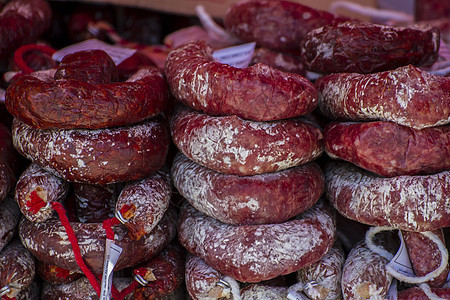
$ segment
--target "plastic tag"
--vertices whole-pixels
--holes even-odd
[[[400,246],[397,252],[393,258],[388,264],[390,266],[395,270],[398,272],[408,276],[414,275],[414,273],[409,257],[403,237],[401,233],[401,231],[399,231],[400,242],[401,242]]]
[[[292,300],[309,300],[309,298],[302,293],[298,293],[295,291],[290,291],[287,296],[287,299]]]
[[[385,299],[386,300],[397,300],[398,295],[397,294],[397,280],[394,278],[392,281],[386,296]]]
[[[105,252],[103,272],[101,286],[101,291],[100,300],[107,300],[111,299],[111,291],[113,276],[113,270],[119,258],[122,251],[122,248],[116,245],[113,240],[107,239],[106,240]]]
[[[248,43],[236,46],[220,49],[213,52],[213,57],[216,62],[224,63],[237,68],[244,68],[248,67],[252,58],[255,48],[256,42],[251,42],[253,43]]]
[[[85,41],[68,46],[57,51],[52,55],[52,58],[57,61],[61,61],[63,58],[65,56],[72,53],[85,50],[102,50],[106,52],[112,59],[116,65],[118,65],[125,60],[134,54],[137,50],[112,45],[108,44],[96,39],[90,39]]]

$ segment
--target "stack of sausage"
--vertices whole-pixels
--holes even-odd
[[[185,275],[188,293],[193,299],[225,297],[239,299],[239,287],[247,286],[249,293],[263,297],[261,292],[266,286],[257,284],[307,268],[322,259],[332,248],[336,238],[335,218],[331,209],[321,198],[325,184],[322,171],[315,161],[323,152],[323,136],[319,126],[305,117],[317,107],[317,92],[313,84],[300,75],[281,71],[265,64],[259,63],[240,69],[215,61],[212,55],[213,49],[203,41],[194,41],[181,46],[170,52],[167,58],[165,71],[170,90],[179,102],[170,116],[170,127],[173,141],[179,150],[172,163],[172,178],[175,187],[186,200],[181,209],[178,230],[179,241],[189,252]],[[305,272],[303,285],[309,284],[308,274],[314,272],[312,268]],[[280,287],[279,297],[287,297],[287,287]],[[237,15],[230,8],[229,16]],[[242,283],[256,283],[249,286]],[[341,289],[337,283],[338,295]]]
[[[169,126],[162,112],[167,105],[168,91],[164,75],[152,65],[141,65],[132,76],[123,81],[117,79],[123,77],[110,57],[102,50],[88,50],[66,55],[56,69],[40,71],[18,77],[9,86],[6,92],[6,107],[13,117],[12,138],[15,149],[32,162],[18,178],[14,197],[24,217],[19,225],[19,236],[23,245],[36,259],[37,272],[46,282],[41,296],[46,298],[95,299],[99,296],[99,283],[83,276],[83,264],[96,276],[102,275],[107,233],[101,222],[116,215],[116,222],[112,224],[114,243],[123,249],[114,270],[133,268],[140,269],[139,276],[144,286],[134,289],[134,297],[138,298],[150,294],[161,296],[175,291],[183,282],[184,254],[181,249],[169,244],[176,234],[177,213],[169,205],[172,189],[168,169],[164,165],[170,142]],[[74,246],[59,209],[58,202],[64,202],[71,229],[78,242],[78,250]],[[29,270],[22,274],[32,278],[35,274]],[[13,262],[16,256],[8,256],[8,262]],[[85,263],[76,258],[78,251]],[[131,283],[133,278],[125,278],[125,282]],[[116,287],[125,286],[120,281]],[[18,295],[10,293],[8,297]]]
[[[417,278],[399,275],[385,267],[391,255],[383,255],[367,240],[359,243],[349,254],[343,270],[342,287],[344,298],[361,299],[386,296],[393,274],[397,279],[410,283],[428,283],[439,297],[448,297],[450,289],[439,289],[446,282],[448,274],[448,255],[442,229],[450,226],[449,198],[450,194],[450,123],[450,78],[429,74],[416,67],[430,65],[436,60],[439,46],[439,32],[434,28],[427,26],[394,27],[367,23],[344,22],[336,25],[329,25],[311,31],[301,43],[302,58],[308,70],[327,75],[315,81],[319,96],[320,113],[334,121],[324,128],[325,152],[334,160],[326,164],[324,171],[326,180],[325,195],[340,214],[355,221],[374,226],[383,226],[385,230],[399,229],[402,234]],[[409,297],[415,293],[424,293],[416,288],[398,293],[401,299]]]
[[[335,160],[325,165],[326,197],[342,216],[372,226],[388,226],[402,231],[415,273],[430,285],[437,294],[443,296],[449,293],[448,289],[434,289],[442,286],[447,279],[448,269],[448,255],[443,240],[442,228],[450,226],[449,195],[450,141],[448,124],[450,120],[450,87],[448,78],[432,75],[417,68],[430,66],[438,58],[439,30],[428,25],[416,25],[405,27],[394,27],[335,17],[313,10],[306,10],[297,4],[286,1],[245,1],[231,7],[225,19],[225,26],[240,39],[282,51],[299,51],[306,71],[317,73],[321,78],[315,83],[319,93],[320,113],[328,119],[352,122],[330,123],[324,130],[325,153]],[[363,299],[385,296],[392,278],[385,269],[387,259],[373,252],[376,248],[369,249],[362,241],[348,256],[344,270],[342,288],[344,299]],[[421,290],[411,289],[400,292],[399,297],[407,297]],[[421,234],[425,231],[434,231],[430,234]],[[415,277],[410,283],[419,282]]]

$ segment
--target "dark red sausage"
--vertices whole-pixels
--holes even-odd
[[[300,41],[305,38],[308,32],[315,28],[330,24],[334,24],[348,20],[348,18],[336,16],[328,12],[315,9],[296,2],[286,1],[240,1],[230,6],[225,15],[225,25],[226,29],[244,41],[256,41],[258,45],[273,49],[298,51],[300,46]]]
[[[257,121],[266,121],[290,118],[306,114],[312,111],[317,106],[317,92],[312,84],[307,79],[300,75],[292,73],[286,73],[263,64],[256,64],[246,68],[237,68],[214,61],[212,54],[213,49],[203,41],[196,41],[184,45],[170,52],[166,60],[165,72],[170,89],[173,95],[184,104],[207,114],[216,115],[236,115],[242,118]]]
[[[423,25],[417,25],[406,27],[397,27],[370,23],[354,22],[349,21],[333,25],[324,26],[310,31],[301,43],[301,56],[307,70],[322,74],[341,73],[345,72],[366,74],[376,72],[385,71],[410,64],[418,66],[430,66],[437,60],[440,40],[439,30],[431,26]]]

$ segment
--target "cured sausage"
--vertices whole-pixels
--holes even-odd
[[[412,287],[398,292],[397,299],[400,300],[426,300],[430,299],[421,288],[416,287]],[[431,288],[431,292],[433,293],[442,299],[449,299],[450,297],[450,288]]]
[[[45,170],[35,163],[31,163],[21,174],[17,182],[15,190],[15,200],[24,216],[31,221],[36,222],[41,222],[45,221],[53,216],[53,211],[51,208],[51,202],[62,202],[66,197],[69,191],[69,183],[61,178]],[[36,195],[48,204],[39,210],[31,206],[32,200]]]
[[[107,53],[98,57],[89,51],[71,54],[67,62],[63,59],[60,69],[53,69],[29,74],[22,76],[10,84],[6,91],[5,103],[8,110],[13,116],[33,127],[41,129],[56,128],[71,129],[75,128],[94,129],[128,125],[137,123],[155,116],[162,112],[168,104],[168,90],[166,82],[162,74],[155,66],[143,66],[132,76],[124,82],[112,82],[114,71],[117,75],[117,69],[110,58],[106,59]],[[80,70],[79,67],[89,68],[85,70]]]
[[[50,27],[52,19],[52,9],[46,0],[11,0],[0,10],[0,59],[4,60],[20,46],[34,42]]]
[[[259,121],[266,121],[290,118],[300,116],[311,112],[317,105],[317,92],[314,86],[305,78],[300,75],[292,73],[286,73],[263,64],[256,64],[246,68],[237,68],[214,61],[212,55],[213,49],[207,45],[205,41],[196,41],[181,46],[170,52],[166,60],[165,71],[170,90],[177,99],[186,105],[210,115],[235,115],[244,119]]]
[[[448,196],[450,192],[450,171],[444,171],[436,174],[417,176],[400,176],[389,178],[381,177],[345,162],[330,162],[324,167],[325,181],[325,194],[327,198],[340,214],[350,219],[373,226],[387,226],[408,231],[429,231],[450,226],[450,208],[448,204]]]
[[[77,272],[66,269],[37,260],[36,261],[36,273],[39,277],[41,279],[51,284],[59,284],[68,283],[78,279],[84,275],[81,273]]]
[[[314,205],[322,194],[324,189],[324,177],[320,168],[315,162],[277,172],[250,176],[240,176],[223,174],[204,167],[190,160],[180,153],[175,156],[171,172],[174,185],[183,197],[198,210],[225,223],[237,225],[248,224],[281,223],[301,213]]]
[[[319,201],[315,206],[290,221],[278,224],[248,225],[230,225],[223,223],[196,210],[187,203],[181,209],[178,227],[178,237],[181,244],[191,253],[201,258],[209,265],[223,274],[242,282],[257,282],[274,278],[280,275],[285,275],[312,264],[324,256],[334,243],[336,232],[334,216],[324,202]]]
[[[14,298],[22,291],[29,287],[33,282],[35,275],[35,262],[34,258],[27,249],[26,250],[17,238],[8,244],[0,253],[0,295],[3,295],[3,292],[6,291],[5,295],[10,298]]]
[[[87,277],[84,276],[72,282],[61,284],[56,284],[44,283],[43,286],[41,295],[42,299],[53,300],[67,299],[76,300],[98,300],[99,296],[91,285]],[[131,278],[125,277],[113,277],[113,283],[120,292],[125,288],[128,287],[132,280]],[[132,300],[133,298],[132,294],[129,294],[122,299],[127,300]]]
[[[14,187],[16,183],[17,177],[17,173],[19,169],[18,162],[18,157],[17,153],[14,149],[10,130],[5,126],[7,125],[0,124],[0,203]]]
[[[134,182],[130,182],[122,189],[115,205],[116,216],[127,228],[131,237],[136,240],[140,239],[143,235],[150,233],[159,222],[169,207],[172,190],[171,178],[167,169],[163,168],[144,179]]]
[[[289,53],[276,51],[266,48],[257,48],[254,52],[251,60],[250,65],[262,63],[285,72],[296,73],[306,77],[306,71],[301,60],[298,56]]]
[[[236,293],[239,293],[239,283],[208,265],[204,260],[194,255],[188,253],[186,261],[185,274],[186,289],[190,297],[194,300],[210,298],[216,299],[220,299],[224,298],[233,300]],[[233,286],[233,291],[231,286]]]
[[[402,231],[402,234],[409,256],[415,275],[419,277],[424,276],[439,267],[441,262],[441,253],[437,245],[421,233],[408,231]],[[442,287],[447,280],[449,272],[449,265],[447,259],[445,270],[432,280],[426,283],[431,287]],[[436,236],[442,240],[444,240],[442,229],[433,231]]]
[[[104,50],[84,50],[65,55],[55,70],[54,79],[56,80],[71,79],[81,81],[83,81],[94,84],[110,83],[113,81],[117,81],[118,73],[116,65],[110,56]]]
[[[141,179],[161,168],[167,155],[170,139],[169,129],[164,118],[159,117],[131,126],[92,130],[35,129],[15,118],[13,124],[13,143],[18,152],[47,170],[71,182],[76,182],[102,185],[117,182],[122,182]]]
[[[326,116],[333,119],[359,121],[378,120],[391,121],[395,123],[417,129],[421,129],[450,123],[450,78],[431,74],[411,65],[407,65],[392,70],[370,74],[342,73],[325,76],[316,81],[316,86],[319,92],[319,109]]]
[[[20,209],[13,199],[7,196],[0,204],[0,251],[11,241],[17,230],[17,226],[21,217]]]
[[[349,122],[329,124],[324,130],[324,143],[326,152],[331,158],[346,160],[360,167],[385,177],[404,175],[432,174],[450,169],[450,126],[439,126],[417,130],[390,122],[380,121],[353,123]]]
[[[307,267],[301,269],[296,272],[297,281],[304,286],[303,292],[310,298],[314,300],[332,300],[342,298],[341,285],[342,270],[344,264],[345,256],[342,248],[335,244],[326,255],[317,262]]]
[[[178,106],[170,120],[170,126],[173,142],[184,155],[199,164],[219,172],[236,175],[253,175],[278,171],[310,162],[320,156],[323,152],[323,137],[320,127],[303,119],[292,119],[269,122],[259,122],[245,120],[233,115],[216,117],[199,112],[183,106]]]
[[[80,268],[76,263],[73,251],[64,227],[58,219],[51,219],[41,223],[31,222],[25,219],[19,224],[19,235],[24,246],[38,259],[44,262],[51,264],[70,270],[81,272]],[[115,243],[123,249],[122,253],[114,269],[119,270],[145,261],[163,249],[173,238],[176,234],[176,213],[172,210],[168,210],[165,215],[151,233],[145,235],[138,241],[133,240],[127,235],[128,231],[121,226],[114,226],[115,239]],[[94,274],[101,274],[103,270],[103,259],[98,258],[104,256],[106,235],[101,223],[88,223],[70,222],[78,241],[81,254],[87,265]]]
[[[367,299],[383,299],[387,293],[393,277],[386,272],[385,266],[388,262],[388,260],[382,256],[370,250],[364,241],[361,241],[351,250],[344,264],[342,274],[342,292],[345,299],[356,299],[360,300]]]
[[[318,73],[326,74],[337,73],[358,73],[365,74],[384,71],[411,64],[418,66],[430,66],[437,60],[440,41],[440,35],[438,29],[429,25],[413,25],[406,27],[397,27],[372,23],[346,21],[338,24],[324,26],[310,31],[301,42],[301,57],[306,69]]]
[[[257,300],[262,299],[281,300],[290,299],[287,298],[288,292],[288,288],[283,286],[271,286],[260,284],[251,284],[241,289],[241,300]]]
[[[134,291],[134,299],[138,300],[153,299],[157,299],[162,298],[176,292],[179,287],[181,287],[184,282],[185,260],[185,252],[183,248],[177,244],[171,243],[159,253],[143,264],[139,266],[134,272],[139,274],[144,273],[142,277],[140,277],[147,281],[145,286],[138,286]]]
[[[287,1],[240,1],[230,6],[226,12],[224,22],[226,29],[244,41],[256,41],[258,45],[272,49],[298,51],[300,46],[300,41],[305,38],[308,32],[315,28],[330,24],[334,24],[348,20],[348,18],[336,16],[328,12],[315,9],[295,2]]]

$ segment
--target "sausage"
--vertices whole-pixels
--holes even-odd
[[[75,206],[77,219],[83,223],[93,223],[102,222],[106,219],[113,218],[115,210],[115,205],[120,189],[121,183],[114,184],[102,185],[85,184],[83,183],[72,183],[72,188],[75,199]]]
[[[301,269],[296,272],[296,277],[298,282],[304,285],[303,291],[310,299],[317,300],[326,300],[338,299],[342,297],[341,284],[342,271],[345,258],[343,250],[339,245],[335,244],[326,255],[317,262],[307,267]]]
[[[300,58],[293,54],[285,52],[280,52],[276,51],[266,48],[257,48],[254,52],[251,60],[250,65],[261,63],[265,64],[281,71],[299,74],[306,77],[306,71]]]
[[[441,253],[435,243],[419,232],[402,231],[402,234],[415,275],[419,277],[425,275],[438,268],[441,262]],[[437,288],[442,287],[447,280],[449,272],[448,259],[445,268],[443,272],[432,280],[426,283],[431,287],[435,287]],[[433,233],[444,242],[444,238],[442,229],[433,231]]]
[[[17,231],[17,227],[19,223],[21,216],[20,210],[18,206],[12,198],[6,197],[0,204],[0,252],[12,239]]]
[[[2,9],[0,13],[0,59],[4,60],[14,52],[18,48],[22,45],[33,43],[50,27],[52,19],[52,9],[46,0],[11,0]]]
[[[226,12],[224,20],[225,28],[236,36],[245,41],[256,41],[258,45],[271,49],[299,51],[300,41],[305,38],[308,32],[315,28],[330,24],[334,24],[348,20],[348,18],[336,16],[328,12],[319,10],[291,1],[274,1],[260,0],[258,1],[240,1],[230,6]]]
[[[3,293],[3,288],[7,291],[5,295],[10,298],[14,298],[21,292],[31,285],[35,276],[35,262],[34,258],[26,248],[22,245],[18,239],[13,239],[0,253],[0,289]]]
[[[121,191],[115,206],[116,216],[127,228],[131,237],[136,240],[140,239],[143,235],[150,233],[159,222],[169,207],[172,190],[171,178],[167,169],[163,168],[146,178],[138,181],[128,183]]]
[[[18,154],[14,149],[12,139],[11,132],[6,125],[0,124],[0,202],[5,198],[10,191],[12,191],[16,183],[19,167]]]
[[[430,299],[425,293],[423,290],[417,287],[412,287],[398,292],[397,297],[398,300],[426,300]],[[433,293],[442,299],[449,299],[450,297],[450,288],[431,288],[431,292]]]
[[[204,167],[190,160],[179,152],[173,161],[171,174],[174,185],[182,196],[194,207],[205,214],[217,219],[222,222],[237,225],[250,224],[279,223],[284,222],[308,209],[318,201],[324,190],[324,176],[319,166],[313,162],[281,171],[250,176],[240,176],[223,174]]]
[[[257,300],[262,299],[281,300],[290,299],[287,298],[288,292],[288,288],[283,286],[271,286],[260,284],[251,284],[241,289],[241,300]]]
[[[141,277],[147,281],[146,286],[138,286],[134,291],[134,299],[138,300],[151,299],[157,299],[162,298],[176,292],[179,287],[181,287],[184,282],[185,264],[185,252],[183,248],[177,244],[171,243],[166,248],[136,269],[135,272],[144,270],[145,275]]]
[[[13,143],[18,152],[47,170],[61,177],[67,181],[102,185],[110,183],[130,181],[144,178],[162,167],[167,154],[170,140],[170,133],[165,119],[161,116],[135,125],[94,130],[70,129],[35,129],[15,118],[13,124]]]
[[[84,276],[72,282],[61,284],[56,284],[44,283],[43,286],[41,295],[42,299],[53,300],[65,299],[78,300],[98,300],[99,296],[91,285],[87,277]],[[132,283],[132,279],[127,277],[113,277],[113,283],[119,291],[121,291]],[[132,294],[130,294],[123,298],[125,300],[129,300],[133,299]]]
[[[390,122],[380,121],[358,123],[346,122],[329,124],[324,130],[324,139],[325,151],[331,158],[344,160],[352,163],[362,168],[382,176],[389,177],[404,175],[416,175],[436,173],[450,169],[450,126],[439,126],[418,130]]]
[[[450,171],[444,171],[436,174],[417,176],[400,176],[389,178],[381,177],[357,167],[349,163],[336,161],[327,163],[324,168],[325,180],[325,196],[341,215],[350,219],[373,226],[387,226],[408,231],[429,231],[450,226],[450,207],[448,207],[448,196],[450,192]]]
[[[70,270],[82,272],[75,260],[73,251],[65,230],[59,219],[51,219],[41,223],[31,222],[25,219],[19,224],[19,235],[24,246],[38,259],[44,262],[51,264]],[[144,236],[138,241],[133,240],[127,235],[128,231],[120,225],[113,228],[115,235],[115,243],[123,249],[122,253],[114,269],[119,270],[147,260],[152,256],[160,251],[172,240],[176,233],[176,213],[172,210],[168,210],[165,215],[152,232]],[[103,270],[103,259],[98,258],[104,256],[106,235],[105,231],[102,227],[102,223],[88,223],[70,222],[79,243],[81,254],[87,266],[91,269],[94,274],[101,274]]]
[[[189,295],[193,300],[212,298],[215,299],[234,299],[233,293],[239,292],[239,283],[233,279],[226,276],[217,270],[208,265],[205,261],[198,257],[189,253],[188,252],[186,260],[185,275],[186,288]],[[234,287],[234,290],[231,289],[231,283]]]
[[[69,183],[61,178],[45,170],[35,163],[31,163],[22,173],[19,178],[16,185],[14,198],[24,216],[31,221],[36,222],[42,222],[52,217],[54,212],[51,208],[51,202],[62,202],[66,197],[69,191]],[[32,199],[36,196],[43,200],[48,205],[38,210],[32,207]]]
[[[320,200],[315,206],[293,219],[279,224],[247,225],[230,225],[223,223],[196,210],[187,203],[181,209],[178,227],[178,238],[181,244],[191,253],[201,258],[209,265],[223,274],[242,282],[257,282],[273,278],[290,273],[316,262],[326,254],[334,243],[336,232],[334,217],[327,205]]]
[[[342,272],[342,292],[345,299],[383,299],[387,293],[393,277],[386,272],[385,266],[388,262],[388,260],[382,256],[370,250],[364,241],[361,241],[351,250],[344,264]]]
[[[166,60],[165,72],[171,93],[182,103],[195,109],[211,115],[235,115],[244,119],[256,121],[267,121],[297,117],[311,112],[317,105],[317,92],[314,86],[307,79],[300,75],[292,73],[286,73],[263,64],[256,64],[246,68],[237,68],[214,61],[212,55],[213,49],[207,45],[205,41],[196,41],[183,45],[169,53]]]
[[[418,129],[448,124],[450,120],[450,78],[431,74],[411,65],[407,65],[392,70],[370,74],[342,73],[325,76],[316,81],[316,86],[319,92],[319,109],[326,116],[332,119],[360,121],[378,120],[391,121],[398,124]]]
[[[76,61],[70,65],[70,61],[59,69],[32,73],[22,76],[10,84],[6,91],[5,105],[10,113],[32,127],[42,129],[56,128],[69,129],[77,128],[90,129],[104,128],[134,124],[158,115],[166,108],[168,101],[168,88],[162,73],[154,66],[143,66],[132,76],[124,82],[102,82],[102,80],[109,81],[105,70],[91,66],[93,70],[92,76],[87,74],[89,70],[82,71],[78,70]]]
[[[110,56],[104,50],[86,50],[72,53],[65,55],[56,69],[54,76],[55,80],[71,79],[76,80],[83,81],[94,84],[110,83],[117,80],[118,76],[118,73],[116,65]]]
[[[430,66],[437,60],[438,56],[440,37],[438,29],[428,25],[413,25],[406,27],[391,26],[365,22],[356,22],[348,21],[337,24],[324,26],[310,31],[301,42],[301,57],[306,69],[313,72],[325,74],[338,73],[355,73],[366,74],[384,71],[411,64],[418,66]]]
[[[40,279],[51,284],[59,284],[68,283],[78,279],[82,277],[83,273],[72,271],[67,269],[61,268],[55,265],[50,264],[37,260],[36,261],[36,273]]]
[[[222,173],[236,175],[253,175],[278,171],[310,162],[319,157],[324,152],[322,131],[318,126],[303,119],[292,119],[267,122],[248,121],[233,115],[229,116],[210,116],[180,105],[170,119],[170,126],[173,142],[182,153],[190,159],[206,167]]]

